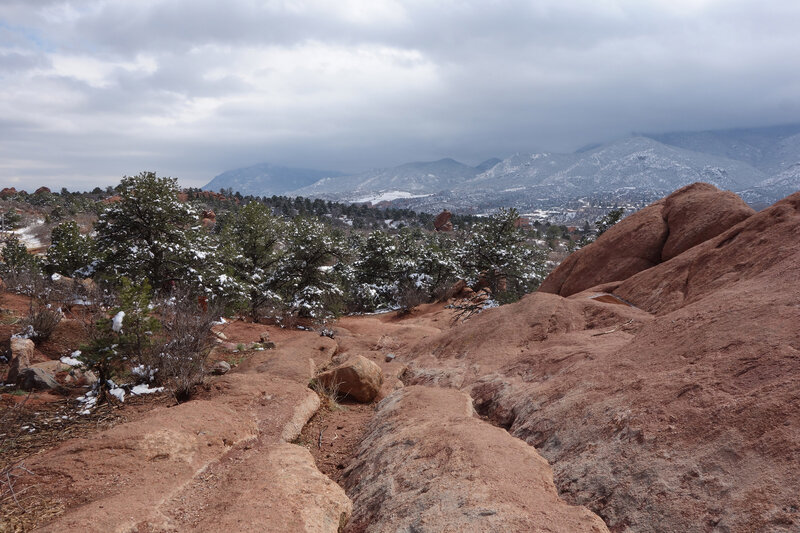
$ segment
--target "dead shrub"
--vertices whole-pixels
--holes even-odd
[[[175,293],[157,303],[162,327],[161,341],[154,343],[142,364],[158,370],[154,375],[158,384],[167,387],[179,402],[187,401],[191,396],[194,387],[203,381],[205,374],[205,366],[207,358],[214,345],[214,337],[211,327],[223,308],[220,302],[212,303],[203,308],[198,303],[197,297],[189,293]]]
[[[21,323],[23,329],[32,328],[32,334],[30,338],[37,344],[50,338],[63,317],[62,311],[49,303],[44,299],[33,299],[30,304],[28,315]]]
[[[339,391],[339,383],[324,383],[315,377],[310,381],[309,386],[313,391],[317,393],[320,398],[322,407],[332,410],[337,410],[342,408],[338,401],[344,396]]]
[[[399,308],[398,312],[401,314],[406,314],[410,313],[412,309],[428,301],[428,296],[426,292],[412,283],[407,283],[400,287],[398,294],[398,302]]]

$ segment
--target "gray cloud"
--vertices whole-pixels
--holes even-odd
[[[0,185],[84,188],[115,183],[121,176],[147,169],[179,177],[184,184],[199,185],[225,169],[261,162],[356,171],[371,167],[450,156],[472,163],[518,151],[571,150],[591,142],[609,140],[629,133],[760,125],[800,121],[800,77],[795,58],[800,42],[794,23],[800,19],[800,4],[792,0],[607,0],[473,1],[447,2],[375,0],[234,1],[190,0],[97,1],[5,0],[0,13]]]

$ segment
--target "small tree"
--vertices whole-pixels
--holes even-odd
[[[273,216],[270,209],[259,202],[251,202],[238,211],[224,227],[221,234],[223,246],[223,254],[236,280],[240,283],[245,294],[250,313],[253,319],[258,319],[262,309],[268,305],[274,306],[281,299],[276,290],[277,281],[275,277],[276,271],[286,251],[282,241],[287,231],[287,223],[281,219]]]
[[[605,216],[595,223],[597,230],[597,238],[622,219],[624,212],[624,208],[619,208],[611,211],[605,215]]]
[[[110,382],[134,361],[146,361],[150,359],[155,336],[161,328],[160,322],[153,316],[150,308],[151,288],[146,280],[138,284],[133,284],[126,278],[122,278],[119,297],[120,305],[113,309],[110,316],[104,316],[95,322],[90,332],[90,342],[81,347],[81,356],[86,367],[98,376],[98,398],[102,401],[106,396]]]
[[[463,245],[460,256],[467,283],[473,286],[480,284],[487,286],[500,301],[515,301],[523,295],[536,289],[543,278],[544,268],[544,254],[527,244],[525,235],[515,224],[520,214],[514,209],[501,209],[498,213],[480,222],[474,224]]]
[[[73,220],[58,225],[51,230],[51,244],[46,253],[46,270],[50,273],[60,273],[72,277],[88,277],[93,273],[96,256],[93,239],[89,236],[81,234],[78,226]]]
[[[35,294],[42,284],[41,275],[41,265],[39,260],[27,251],[26,246],[20,242],[16,235],[12,234],[6,238],[2,248],[2,263],[0,263],[0,275],[8,288],[30,294]]]
[[[276,267],[274,278],[274,290],[281,297],[285,311],[293,315],[321,320],[337,315],[342,311],[344,296],[341,286],[340,261],[343,255],[343,239],[339,233],[332,230],[317,220],[298,217],[289,224],[284,241],[284,253]]]

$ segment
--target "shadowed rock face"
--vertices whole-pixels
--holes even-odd
[[[593,243],[569,256],[542,284],[540,291],[568,296],[602,283],[622,280],[674,257],[694,246],[723,232],[755,213],[752,209],[733,193],[720,190],[710,184],[696,183],[678,190],[667,197],[625,218],[602,235]]]
[[[403,388],[382,401],[355,460],[346,473],[346,487],[355,504],[354,516],[345,531],[512,531],[601,532],[608,531],[601,519],[582,507],[570,506],[558,497],[548,463],[531,447],[504,431],[474,417],[470,396],[451,389],[412,386]]]
[[[612,531],[663,532],[710,531],[740,532],[800,530],[800,354],[800,192],[679,253],[698,238],[674,239],[673,258],[617,281],[588,288],[567,298],[541,292],[527,296],[519,303],[487,311],[466,323],[418,344],[408,373],[410,382],[446,384],[470,392],[477,411],[535,447],[551,463],[558,492],[571,503],[582,504],[601,516]],[[585,249],[599,258],[603,243],[633,242],[632,236],[618,234],[623,230],[635,231],[640,225],[624,221],[614,228],[616,234]],[[706,204],[685,200],[681,221],[704,219]],[[636,307],[593,297],[600,293],[612,294]],[[671,208],[669,198],[654,205],[663,211]],[[661,251],[674,233],[670,229]]]

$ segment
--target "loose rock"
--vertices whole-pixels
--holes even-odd
[[[339,393],[349,396],[355,400],[364,403],[368,403],[375,399],[379,392],[383,381],[383,373],[378,365],[358,354],[336,368],[317,375],[317,379],[320,383],[329,388],[338,388]]]
[[[215,375],[221,375],[225,374],[231,370],[231,366],[228,362],[224,361],[217,361],[212,368],[211,373]]]
[[[11,339],[11,350],[12,356],[8,376],[6,381],[9,383],[15,383],[21,372],[31,366],[31,359],[34,349],[34,343],[31,339],[17,337]]]

